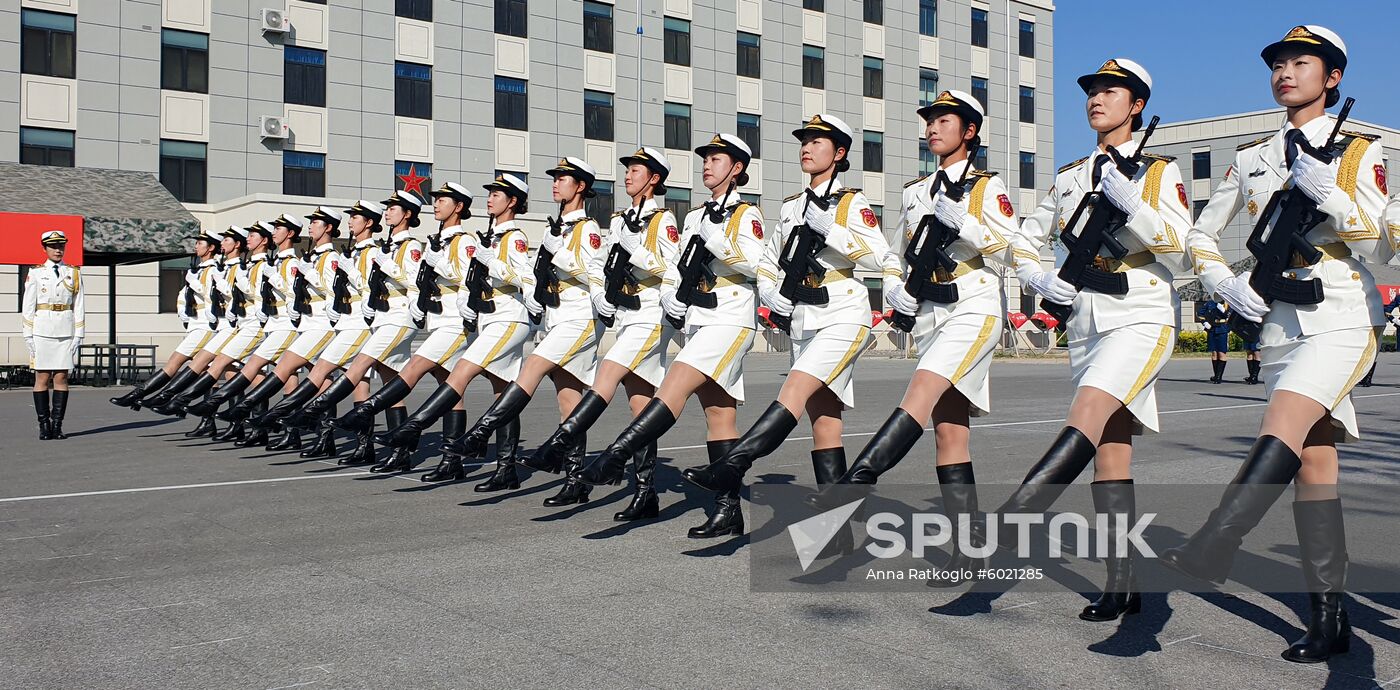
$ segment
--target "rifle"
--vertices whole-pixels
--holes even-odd
[[[797,304],[825,305],[829,302],[828,291],[819,283],[824,279],[826,270],[817,260],[817,254],[826,247],[825,238],[813,231],[805,221],[805,215],[810,205],[815,202],[822,211],[829,209],[831,189],[837,179],[833,173],[823,194],[819,199],[810,190],[805,190],[802,211],[803,222],[790,233],[778,261],[779,268],[785,272],[778,292],[794,303],[794,309]],[[792,316],[770,311],[768,319],[786,333],[790,333]]]
[[[341,314],[351,314],[350,303],[351,299],[350,288],[350,280],[347,272],[337,264],[335,268],[332,291],[333,295],[332,309]]]
[[[640,309],[640,283],[635,279],[630,263],[632,254],[622,247],[620,243],[613,243],[603,269],[606,299],[617,307],[635,310]],[[621,216],[625,226],[623,232],[641,233],[644,228],[637,215],[632,214],[630,209]],[[611,317],[598,317],[610,328],[615,321],[615,315]]]
[[[311,315],[310,298],[310,282],[303,274],[299,265],[297,272],[293,280],[293,305],[292,314],[295,324],[299,324],[302,315]],[[309,257],[313,258],[317,255],[309,249],[302,256],[303,263]]]
[[[535,281],[534,300],[546,308],[559,307],[559,281],[552,262],[554,254],[546,250],[542,246],[538,249],[533,271]],[[549,234],[554,237],[561,237],[563,230],[563,217],[565,204],[561,202],[559,207],[558,216],[554,218],[548,218]],[[542,318],[542,314],[538,316],[531,315],[531,322],[538,324]]]
[[[374,312],[385,312],[389,310],[388,297],[387,275],[377,263],[372,260],[370,275],[368,279],[369,288],[368,305]],[[378,243],[379,251],[388,253],[392,248],[392,239],[386,238]]]
[[[917,300],[948,304],[959,301],[958,285],[945,280],[934,280],[949,274],[957,268],[957,262],[948,255],[947,249],[958,238],[960,229],[948,227],[939,221],[934,214],[930,213],[923,216],[914,234],[905,248],[904,257],[910,268],[903,289]],[[977,153],[976,147],[967,151],[966,165],[958,181],[943,192],[953,202],[961,202],[967,191],[967,181]],[[912,332],[916,322],[916,315],[907,315],[895,311],[891,325],[906,333]]]
[[[1321,253],[1305,236],[1325,219],[1314,201],[1295,186],[1289,185],[1272,194],[1245,245],[1257,262],[1248,284],[1267,302],[1279,301],[1297,305],[1321,304],[1325,295],[1319,278],[1296,279],[1283,276],[1295,253],[1309,266],[1322,259]],[[1312,147],[1305,139],[1300,144],[1301,152],[1329,164],[1340,154],[1336,141],[1356,99],[1348,97],[1338,115],[1333,129],[1321,149]],[[1263,323],[1250,321],[1233,311],[1229,321],[1231,329],[1246,342],[1258,342]]]
[[[442,308],[440,298],[442,293],[437,283],[437,271],[425,261],[420,264],[416,282],[418,291],[417,304],[419,310],[425,313],[442,313]],[[434,253],[442,252],[442,242],[439,234],[435,234],[428,237],[430,248]],[[422,322],[414,322],[421,329],[427,318]]]
[[[197,310],[195,304],[196,298],[196,294],[193,288],[189,283],[189,275],[187,275],[186,279],[184,295],[184,315],[188,318],[194,318],[197,314]],[[190,264],[186,274],[190,274],[198,275],[199,265],[199,261],[197,257],[191,255]]]
[[[702,236],[697,232],[691,238],[680,256],[677,266],[680,278],[675,295],[678,301],[689,306],[711,309],[717,307],[717,298],[710,291],[716,281],[716,275],[710,265],[715,256],[705,246]],[[717,208],[710,208],[710,202],[706,202],[704,214],[711,222],[723,222],[725,206],[735,187],[735,182],[731,181]],[[684,318],[676,319],[667,314],[666,319],[678,330],[684,328]]]
[[[271,285],[270,280],[266,273],[262,273],[259,288],[260,303],[260,309],[263,314],[269,318],[277,316],[278,312],[276,305],[276,295]],[[276,270],[275,255],[272,260],[264,259],[265,270]]]
[[[209,296],[210,308],[210,312],[214,321],[213,325],[216,329],[218,319],[223,319],[226,315],[226,297],[217,289],[217,281],[211,279]],[[218,271],[222,269],[222,260],[212,270]]]
[[[230,313],[237,319],[241,320],[247,317],[246,308],[248,299],[246,294],[238,284],[236,275],[234,280],[230,282],[231,288],[231,300]],[[238,257],[239,271],[246,271],[248,264],[246,255]]]
[[[1116,238],[1116,234],[1127,222],[1126,214],[1105,199],[1102,191],[1094,190],[1084,196],[1060,236],[1069,253],[1058,273],[1059,278],[1082,290],[1086,289],[1108,295],[1122,295],[1128,292],[1127,274],[1106,271],[1095,267],[1100,251],[1107,250],[1113,258],[1120,259],[1127,255],[1127,248]],[[1114,163],[1120,172],[1131,179],[1138,173],[1147,142],[1161,118],[1153,116],[1132,157],[1125,159],[1115,159]],[[1058,319],[1061,323],[1067,323],[1073,312],[1073,306],[1041,300],[1040,307]],[[1092,208],[1083,229],[1077,234],[1073,231],[1086,208]]]
[[[493,313],[495,309],[494,301],[485,296],[490,289],[489,280],[489,268],[472,253],[464,283],[467,294],[468,305],[478,316],[483,313]],[[477,251],[491,251],[493,235],[494,216],[490,216],[487,228],[484,233],[477,233],[480,241]],[[463,324],[465,332],[477,332],[477,319],[464,319]]]

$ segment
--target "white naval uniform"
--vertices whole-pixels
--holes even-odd
[[[1381,148],[1367,135],[1346,134],[1335,191],[1319,208],[1326,218],[1306,237],[1325,254],[1319,263],[1291,267],[1285,275],[1301,280],[1320,278],[1325,299],[1318,305],[1295,305],[1275,300],[1264,320],[1260,338],[1261,371],[1268,394],[1284,389],[1312,398],[1329,410],[1340,441],[1354,441],[1360,436],[1349,392],[1375,361],[1378,337],[1384,325],[1383,300],[1364,261],[1386,264],[1396,252],[1400,230],[1385,221],[1385,172]],[[1243,208],[1255,223],[1273,193],[1292,180],[1285,161],[1284,138],[1290,127],[1286,122],[1272,137],[1241,147],[1223,182],[1218,186],[1186,239],[1206,293],[1214,293],[1219,282],[1231,273],[1218,248],[1219,231]],[[1325,114],[1300,127],[1312,146],[1324,145],[1335,121]]]
[[[436,300],[441,307],[441,313],[428,312],[424,325],[429,332],[414,354],[434,362],[440,366],[445,366],[450,362],[455,362],[465,349],[469,338],[465,332],[457,304],[458,299],[466,299],[466,293],[461,291],[470,257],[477,243],[476,236],[458,225],[440,230],[444,259],[440,266],[434,267],[436,285],[440,293]]]
[[[1129,251],[1122,261],[1106,261],[1110,270],[1126,273],[1130,290],[1124,295],[1109,295],[1082,289],[1073,302],[1073,315],[1066,327],[1074,387],[1093,386],[1119,399],[1134,417],[1134,434],[1159,431],[1154,381],[1174,350],[1180,303],[1172,282],[1174,273],[1186,271],[1188,263],[1184,249],[1185,235],[1191,225],[1186,193],[1178,167],[1168,158],[1146,154],[1133,182],[1141,193],[1142,203],[1117,237]],[[1092,174],[1095,158],[1105,152],[1097,148],[1091,156],[1059,169],[1054,186],[1011,238],[1015,262],[1039,263],[1039,250],[1049,236],[1062,231],[1083,197],[1094,189]],[[1116,148],[1122,156],[1132,156],[1138,147],[1135,140]]]
[[[85,329],[84,295],[79,268],[46,260],[43,264],[31,267],[27,273],[22,301],[22,331],[25,338],[32,338],[31,368],[40,371],[67,371],[71,369],[76,355],[74,341],[84,337]]]
[[[327,263],[328,272],[323,277],[327,298],[324,304],[324,315],[333,325],[334,336],[321,354],[322,359],[332,362],[339,368],[344,368],[357,356],[370,336],[370,329],[361,312],[361,302],[368,294],[367,277],[375,241],[370,238],[358,242],[351,248],[348,256],[334,251]],[[344,273],[347,279],[349,313],[333,313],[335,305],[334,288],[337,271]]]
[[[630,255],[630,270],[638,285],[639,309],[632,309],[616,306],[614,318],[615,340],[604,359],[620,364],[653,386],[659,386],[664,376],[668,343],[675,337],[675,330],[665,318],[660,303],[661,283],[667,269],[678,257],[680,233],[675,216],[653,198],[647,198],[640,207],[628,210],[638,213],[645,228],[640,243],[645,251]],[[605,261],[622,232],[630,232],[622,216],[624,211],[612,215],[607,240],[599,255]],[[604,286],[595,286],[595,290],[604,290]]]
[[[298,335],[286,350],[310,363],[315,363],[334,337],[329,319],[325,312],[325,302],[329,299],[334,275],[331,264],[338,255],[329,241],[311,249],[310,255],[302,259],[288,259],[294,281],[298,278],[305,280],[307,286],[309,314],[301,314],[296,319]],[[289,291],[288,309],[291,313],[295,307],[295,281]]]
[[[220,257],[216,261],[208,293],[210,299],[211,317],[210,324],[214,331],[214,335],[200,350],[217,356],[237,332],[239,319],[234,314],[232,287],[239,269],[239,260]],[[217,293],[222,303],[220,316],[213,313],[215,293]]]
[[[916,317],[913,335],[919,356],[918,368],[941,376],[969,401],[969,416],[983,416],[990,413],[990,371],[993,353],[1003,331],[1006,307],[998,268],[986,260],[1010,267],[1012,251],[1010,239],[1017,232],[1015,212],[1003,182],[995,174],[974,170],[967,175],[968,189],[959,205],[968,213],[968,224],[945,251],[959,265],[944,278],[946,283],[957,285],[958,301],[946,304],[923,300]],[[905,279],[903,250],[924,217],[933,213],[937,198],[947,191],[941,187],[932,194],[937,174],[917,179],[905,187],[896,235],[898,243],[884,256],[884,275]],[[942,169],[948,181],[960,180],[969,162],[961,161]]]
[[[262,272],[272,269],[267,265],[265,252],[248,257],[233,264],[228,274],[229,295],[236,288],[242,292],[243,298],[240,307],[244,314],[236,318],[231,305],[229,313],[230,322],[235,323],[235,329],[217,354],[227,356],[236,361],[242,362],[252,355],[264,337],[261,312],[261,292],[259,288]],[[230,296],[230,304],[235,300]]]
[[[261,280],[269,286],[272,294],[274,314],[269,316],[261,310],[257,314],[267,317],[263,326],[264,336],[253,355],[269,362],[276,362],[296,339],[298,334],[292,314],[294,273],[298,262],[295,249],[289,248],[278,252],[261,272]],[[254,288],[261,296],[263,289],[261,283],[254,283]],[[266,305],[266,297],[261,304]]]
[[[597,257],[603,244],[600,227],[582,208],[563,215],[562,247],[553,256],[551,262],[558,280],[558,307],[545,307],[541,327],[545,333],[544,337],[534,348],[532,354],[544,358],[571,374],[585,385],[591,386],[596,372],[598,341],[603,330],[595,315],[591,298],[591,291],[602,286],[601,267]]]
[[[809,190],[816,196],[828,189],[837,190],[833,196],[835,204],[828,212],[834,215],[834,222],[816,259],[826,272],[820,285],[827,290],[829,302],[824,305],[796,303],[791,318],[791,368],[817,378],[836,395],[847,409],[854,407],[853,374],[856,359],[870,342],[871,313],[868,289],[853,274],[857,267],[877,271],[889,248],[867,199],[858,189],[842,189],[837,178]],[[806,222],[803,210],[807,196],[805,192],[786,199],[782,205],[776,231],[768,240],[757,274],[760,292],[766,289],[778,290],[785,277],[778,260],[791,233]]]
[[[387,276],[386,282],[388,310],[375,314],[370,337],[362,348],[361,352],[396,370],[401,370],[407,363],[412,353],[412,341],[418,330],[414,325],[408,306],[411,300],[417,300],[416,280],[422,253],[422,244],[403,232],[392,237],[392,244],[387,252],[378,248],[370,249],[371,263],[378,257],[388,257],[381,264],[381,269]],[[365,262],[365,278],[367,287],[373,268],[370,262]],[[370,295],[366,286],[365,299]]]
[[[757,206],[738,201],[728,205],[710,240],[704,246],[715,256],[710,265],[716,276],[716,284],[708,290],[718,300],[714,309],[690,305],[685,316],[686,343],[674,361],[690,366],[717,383],[738,402],[744,401],[743,360],[753,345],[756,334],[756,291],[755,280],[765,245],[762,213]],[[701,223],[710,224],[702,206],[687,213],[679,243],[682,253],[693,237],[699,237]],[[674,291],[681,280],[678,261],[667,267],[663,284],[665,289]]]
[[[460,358],[479,366],[492,375],[506,381],[513,381],[518,377],[523,359],[523,348],[530,335],[529,317],[523,299],[523,291],[535,289],[526,236],[513,219],[493,225],[487,242],[479,243],[472,251],[472,256],[488,268],[490,292],[486,297],[494,304],[495,311],[477,314],[478,332]]]
[[[185,274],[184,279],[186,287],[179,292],[176,309],[186,329],[186,334],[174,352],[187,357],[192,357],[214,339],[218,321],[213,315],[210,294],[217,268],[217,260],[211,258],[200,263]]]

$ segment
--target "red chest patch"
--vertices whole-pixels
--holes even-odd
[[[514,243],[515,250],[522,253],[528,251],[528,246],[525,240],[521,239],[516,239]]]
[[[1183,207],[1188,208],[1190,207],[1185,187],[1183,183],[1177,183],[1176,186],[1178,192],[1179,200]]]
[[[759,220],[754,220],[752,223],[752,231],[755,237],[762,240],[764,236],[762,224]]]
[[[1378,164],[1374,166],[1374,171],[1376,184],[1382,194],[1387,195],[1388,193],[1387,178],[1386,168],[1382,165]]]
[[[878,226],[878,220],[872,209],[864,208],[861,211],[861,215],[863,220],[867,226],[874,228]]]
[[[1000,194],[997,199],[1001,213],[1008,218],[1014,216],[1014,210],[1008,196],[1004,194]]]
[[[600,248],[602,242],[600,235],[596,234],[589,234],[589,242],[591,247],[596,250],[596,249]]]
[[[421,261],[422,254],[420,250],[416,249],[411,249],[410,254],[411,260],[415,262]]]
[[[673,243],[678,242],[680,237],[680,235],[677,227],[673,226],[668,226],[666,230],[668,239]]]

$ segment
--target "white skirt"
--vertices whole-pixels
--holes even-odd
[[[315,330],[307,330],[300,333],[289,347],[288,351],[308,362],[314,362],[318,360],[321,354],[334,338],[335,332],[329,329],[319,329]]]
[[[567,321],[555,324],[547,331],[544,339],[535,346],[532,354],[552,362],[571,374],[585,385],[591,386],[596,372],[599,336],[601,332],[601,325],[596,319]]]
[[[445,366],[450,362],[454,362],[465,351],[469,337],[464,331],[459,319],[455,324],[451,324],[432,330],[413,355],[430,360],[440,366]]]
[[[990,414],[990,371],[993,354],[1002,331],[1003,321],[1001,317],[972,312],[957,314],[938,320],[932,312],[918,316],[913,334],[920,358],[916,368],[933,373],[950,381],[955,389],[969,401],[969,415],[975,418]]]
[[[57,338],[35,335],[33,339],[35,352],[31,362],[31,368],[37,371],[67,371],[72,369],[74,363],[73,338]]]
[[[669,342],[675,337],[675,332],[671,325],[640,323],[625,325],[617,334],[615,341],[603,360],[620,364],[655,387],[659,387],[665,373],[667,349]]]
[[[248,325],[239,327],[224,344],[219,351],[219,355],[227,356],[236,361],[242,362],[251,356],[264,338],[264,333],[255,320]]]
[[[253,354],[255,357],[263,359],[269,362],[276,362],[298,338],[298,333],[293,330],[277,330],[273,331],[267,331]]]
[[[1176,340],[1175,327],[1153,324],[1131,324],[1069,343],[1069,352],[1073,381],[1076,388],[1090,386],[1105,391],[1121,401],[1134,417],[1133,435],[1160,431],[1155,396],[1155,380],[1173,352]]]
[[[1262,377],[1269,395],[1278,390],[1288,390],[1315,400],[1329,411],[1336,430],[1335,440],[1339,442],[1356,442],[1359,438],[1359,429],[1350,394],[1356,383],[1364,376],[1376,359],[1378,328],[1362,327],[1284,339],[1280,342],[1261,342],[1260,356]]]
[[[188,357],[192,357],[199,351],[205,348],[214,337],[215,332],[206,328],[198,328],[196,329],[187,331],[184,337],[180,343],[175,349],[175,353]]]
[[[396,370],[401,370],[407,363],[412,353],[412,339],[418,333],[416,329],[404,326],[384,325],[372,330],[369,338],[361,348],[361,352]]]
[[[492,375],[504,381],[514,381],[519,375],[523,358],[523,348],[530,335],[530,329],[526,323],[510,321],[496,321],[481,326],[460,359],[476,364]]]
[[[823,382],[841,401],[845,409],[854,408],[853,387],[853,372],[856,359],[870,341],[868,327],[851,324],[834,324],[813,332],[811,337],[792,341],[791,358],[791,370],[805,373]]]
[[[237,329],[226,326],[221,321],[221,326],[213,332],[212,338],[205,343],[201,348],[202,351],[215,355],[219,354],[231,338],[237,333]]]
[[[330,342],[320,354],[320,360],[332,362],[337,368],[344,368],[358,355],[370,336],[370,330],[366,329],[350,330],[335,331],[334,336]]]
[[[757,329],[727,325],[707,325],[687,329],[686,344],[675,359],[675,363],[683,363],[697,370],[721,386],[724,391],[738,402],[744,402],[743,361],[745,356],[753,346]]]

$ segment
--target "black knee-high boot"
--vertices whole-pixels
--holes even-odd
[[[633,496],[628,506],[613,516],[614,521],[625,522],[658,517],[659,511],[659,501],[655,487],[654,479],[657,460],[657,445],[654,441],[634,454],[633,461],[635,487]]]
[[[376,449],[373,430],[373,424],[367,430],[356,433],[356,447],[348,454],[336,463],[340,465],[357,465],[374,464],[376,460]],[[332,408],[325,416],[322,423],[329,426],[334,417],[334,412]]]
[[[234,441],[234,445],[238,447],[245,447],[264,446],[268,445],[269,437],[268,427],[254,427],[242,439]],[[255,413],[260,413],[266,409],[266,401],[255,406]]]
[[[109,398],[109,402],[115,405],[135,410],[139,408],[141,398],[158,390],[173,379],[162,368],[141,384],[134,386],[131,391],[121,396]]]
[[[247,419],[252,426],[266,427],[282,423],[286,417],[315,397],[319,388],[319,384],[303,378],[293,390],[272,406],[264,413],[255,418],[251,417],[252,411],[252,405],[246,404],[246,400],[239,403],[228,413],[235,419]]]
[[[1015,513],[1042,513],[1049,509],[1062,493],[1083,471],[1096,455],[1096,445],[1076,427],[1065,426],[1051,446],[1027,474],[1021,484],[998,510],[998,514]],[[1016,543],[1012,530],[1000,529],[997,543],[1000,548],[1013,548]]]
[[[743,534],[744,524],[738,490],[720,493],[716,498],[715,510],[707,517],[706,522],[688,530],[687,536],[694,539]],[[707,451],[712,462],[717,461],[730,453],[738,439],[707,442]]]
[[[50,393],[48,389],[41,391],[33,391],[33,398],[38,424],[39,440],[50,440],[52,437],[51,432]]]
[[[224,383],[210,395],[201,400],[192,403],[186,406],[186,412],[193,415],[202,416],[209,414],[215,414],[218,409],[226,403],[230,403],[230,409],[236,397],[242,395],[251,385],[252,379],[239,374]],[[281,381],[272,376],[265,376],[262,384],[254,389],[263,388],[269,385],[279,388],[283,385]],[[232,421],[226,416],[220,416],[227,421]],[[251,394],[243,398],[247,400]]]
[[[390,429],[377,438],[380,443],[387,446],[417,448],[422,432],[455,406],[463,397],[447,383],[439,385],[423,404],[398,427]]]
[[[461,481],[465,479],[466,473],[459,455],[444,452],[443,456],[437,468],[422,475],[419,480],[427,482]],[[444,440],[452,440],[460,436],[465,431],[466,419],[464,410],[449,410],[443,417],[443,430],[442,435]]]
[[[1210,381],[1211,383],[1218,384],[1223,381],[1223,374],[1225,369],[1226,363],[1224,360],[1212,360],[1212,365],[1213,375]]]
[[[861,451],[855,463],[832,484],[875,484],[880,476],[898,464],[916,444],[924,430],[921,424],[900,407],[896,409]],[[832,498],[825,494],[830,489],[808,496],[805,502],[814,507],[827,507]]]
[[[302,428],[309,428],[319,422],[328,412],[333,414],[338,403],[353,394],[359,382],[352,382],[348,376],[342,375],[333,382],[329,387],[299,409],[291,412],[278,421],[286,425]]]
[[[285,387],[286,381],[268,373],[257,386],[252,387],[240,401],[219,414],[220,418],[226,421],[237,421],[250,418],[252,409],[260,406],[264,409],[268,409],[264,404]],[[302,381],[298,385],[304,384],[310,382]]]
[[[151,408],[155,412],[169,416],[176,416],[182,418],[186,415],[186,407],[207,394],[218,383],[214,376],[206,372],[197,376],[187,387],[178,392],[165,403]]]
[[[190,369],[188,365],[184,365],[161,387],[146,394],[133,403],[131,409],[137,410],[143,405],[154,409],[167,403],[197,379],[200,374]]]
[[[774,401],[747,432],[743,434],[726,457],[707,466],[687,468],[681,473],[684,478],[702,488],[718,492],[733,492],[741,487],[744,476],[758,458],[765,457],[777,449],[797,425],[797,419],[782,403]]]
[[[496,429],[513,419],[517,418],[533,397],[512,381],[488,409],[466,433],[450,444],[449,450],[458,454],[464,459],[478,459],[485,456],[489,439]]]
[[[210,440],[214,442],[232,442],[236,443],[243,440],[246,436],[248,427],[244,422],[235,422],[230,424],[222,431],[211,434]]]
[[[357,404],[348,412],[332,422],[337,428],[354,432],[371,424],[375,415],[382,411],[390,409],[401,409],[403,417],[408,416],[405,408],[393,408],[397,403],[403,400],[411,393],[412,387],[400,378],[394,378],[386,383],[365,401]]]
[[[404,472],[411,470],[414,449],[404,448],[395,448],[385,460],[371,467],[369,471],[373,473]],[[407,417],[407,410],[403,407],[392,407],[385,411],[386,425],[390,427],[396,427],[404,423]]]
[[[536,470],[557,474],[577,435],[586,433],[607,408],[608,402],[591,389],[584,393],[580,401],[556,430],[530,457],[522,459],[521,463]]]
[[[971,548],[980,549],[985,545],[986,529],[985,516],[979,512],[977,487],[972,462],[936,466],[936,472],[944,502],[945,513],[953,527],[952,538],[950,542],[951,556],[941,569],[944,576],[935,576],[926,581],[927,586],[939,588],[953,587],[968,581],[961,578],[962,573],[970,572],[975,581],[979,570],[985,566],[985,559],[975,558],[963,552],[963,541]],[[963,539],[962,519],[967,519],[966,540]],[[947,574],[958,573],[956,578]]]
[[[313,445],[299,453],[299,457],[308,458],[327,458],[336,456],[335,430],[327,419],[318,427],[316,440]]]
[[[1222,584],[1228,576],[1234,557],[1244,538],[1259,522],[1301,469],[1301,459],[1281,440],[1268,434],[1257,438],[1245,461],[1205,523],[1182,546],[1164,550],[1159,557],[1160,563],[1189,576]]]
[[[591,486],[578,480],[576,475],[582,468],[586,452],[586,435],[579,434],[574,436],[574,443],[571,447],[565,461],[565,482],[555,495],[546,499],[542,504],[546,507],[554,507],[566,505],[586,503],[591,492]]]
[[[489,492],[518,489],[520,485],[517,470],[521,424],[517,416],[498,428],[496,434],[496,470],[488,480],[473,487],[476,492]]]
[[[848,470],[846,453],[844,447],[833,448],[813,450],[810,454],[812,461],[815,481],[819,487],[835,484]],[[849,553],[855,550],[854,538],[849,524],[840,527],[819,556],[821,558]]]
[[[626,464],[639,449],[657,440],[676,423],[676,419],[663,401],[654,398],[646,407],[624,430],[613,443],[579,473],[579,480],[591,485],[618,484],[624,476]],[[719,459],[711,454],[711,461]],[[735,441],[726,441],[731,445]]]
[[[189,438],[211,437],[219,432],[215,418],[215,416],[211,414],[202,417],[198,425],[193,429],[184,433],[184,437]]]
[[[1301,663],[1315,663],[1325,661],[1333,655],[1349,652],[1351,628],[1343,603],[1348,565],[1343,515],[1340,498],[1320,501],[1300,501],[1293,504],[1295,524],[1298,536],[1304,576],[1309,592],[1310,614],[1306,633],[1281,654],[1285,660]]]
[[[1260,361],[1255,359],[1246,360],[1248,372],[1248,377],[1244,380],[1248,383],[1252,385],[1261,383],[1258,377],[1260,372]]]
[[[274,438],[270,438],[266,449],[271,452],[282,452],[292,450],[300,450],[302,446],[301,430],[295,427],[282,425],[278,436]],[[266,407],[266,400],[260,406]]]
[[[61,440],[69,437],[63,432],[62,425],[65,417],[69,394],[69,390],[53,390],[50,409],[50,438],[56,440]]]
[[[1096,513],[1107,515],[1107,531],[1105,536],[1110,554],[1105,559],[1107,574],[1104,590],[1098,599],[1084,608],[1078,616],[1083,620],[1099,622],[1115,620],[1123,615],[1138,613],[1141,608],[1141,597],[1137,590],[1131,557],[1128,553],[1119,554],[1114,552],[1118,547],[1120,537],[1131,528],[1136,519],[1135,504],[1135,492],[1133,482],[1129,480],[1111,480],[1092,482],[1091,489]]]

